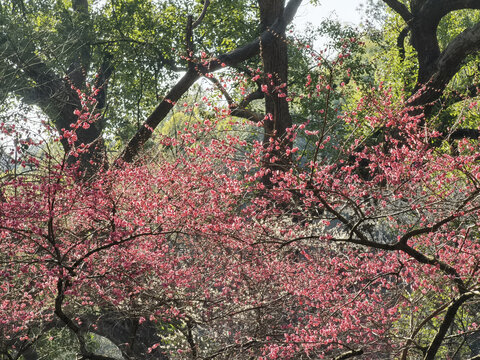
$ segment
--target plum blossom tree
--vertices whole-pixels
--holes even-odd
[[[396,101],[384,84],[375,87],[348,112],[337,115],[345,134],[336,134],[328,124],[328,109],[322,109],[318,131],[291,122],[289,100],[326,96],[345,87],[344,82],[336,82],[333,69],[349,57],[349,45],[357,39],[345,39],[342,52],[330,63],[331,77],[306,76],[306,94],[288,95],[284,30],[301,1],[259,1],[263,30],[260,39],[214,59],[189,57],[189,70],[151,115],[112,166],[99,169],[87,182],[79,176],[80,167],[72,166],[71,158],[80,158],[92,148],[79,139],[79,134],[97,124],[98,87],[90,96],[73,87],[81,105],[70,125],[56,139],[68,150],[62,158],[46,150],[43,159],[19,157],[36,171],[3,174],[0,180],[0,272],[4,280],[0,287],[0,356],[5,359],[38,359],[45,342],[54,342],[60,328],[74,339],[76,357],[83,359],[268,359],[349,358],[382,359],[395,357],[403,359],[478,358],[480,288],[479,284],[480,152],[478,141],[462,139],[454,145],[431,146],[443,136],[426,122],[423,113],[412,113],[409,101]],[[234,103],[226,90],[221,91],[230,104],[222,109],[206,95],[202,99],[216,116],[207,115],[199,122],[193,119],[173,135],[155,138],[157,148],[132,162],[155,128],[193,81],[227,65],[233,65],[260,52],[265,66],[250,75],[265,101],[265,118]],[[91,344],[92,333],[110,340],[120,355],[111,355]],[[265,138],[249,143],[234,134],[241,127],[250,132],[263,128]],[[186,45],[193,53],[191,37],[196,22],[189,18]],[[382,131],[383,141],[371,144],[370,135]],[[478,103],[471,101],[465,111],[478,111]],[[240,123],[234,114],[256,121]],[[2,123],[0,129],[11,134],[13,130]],[[195,105],[186,104],[184,112],[192,112]],[[320,54],[315,54],[315,63],[325,61]]]
[[[268,149],[261,140],[252,146],[232,134],[221,137],[215,129],[233,121],[229,116],[192,123],[173,138],[156,139],[164,149],[176,149],[174,157],[163,151],[144,157],[145,162],[112,167],[97,174],[94,183],[79,182],[73,169],[52,156],[39,163],[37,172],[3,177],[0,227],[3,283],[1,287],[1,349],[3,358],[32,358],[36,344],[49,339],[53,328],[63,328],[75,337],[80,359],[113,359],[89,345],[90,333],[110,338],[125,359],[204,359],[241,358],[280,359],[307,358],[425,358],[477,356],[471,340],[479,336],[477,309],[480,298],[478,253],[479,186],[478,143],[464,140],[458,144],[458,152],[451,154],[430,145],[439,134],[426,126],[421,116],[412,116],[405,105],[394,103],[389,90],[379,87],[352,112],[341,116],[355,141],[341,143],[327,132],[305,130],[305,125],[289,127],[286,135],[294,145],[298,135],[309,137],[319,151],[303,152],[295,146],[285,149],[293,163],[289,168],[264,166],[265,161],[278,161],[265,156],[265,150],[277,153],[283,139],[270,140]],[[359,146],[367,137],[365,125],[372,129],[395,127],[396,136],[387,136],[382,144]],[[110,322],[116,322],[126,334],[108,334]],[[368,160],[368,176],[362,175],[364,160]],[[75,134],[75,127],[63,136],[68,140]],[[331,142],[332,153],[321,152]],[[269,186],[262,181],[268,172]]]

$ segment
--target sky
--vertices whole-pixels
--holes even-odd
[[[359,6],[366,3],[366,0],[320,0],[320,5],[312,5],[310,0],[304,0],[298,10],[293,22],[298,32],[300,32],[308,27],[310,23],[317,27],[321,21],[326,18],[337,19],[342,22],[354,25],[359,25],[362,19],[362,12],[359,10]],[[319,37],[313,44],[314,49],[318,50],[324,46],[328,41],[328,39],[324,37]]]
[[[327,17],[330,17],[332,14],[337,17],[343,22],[355,24],[359,24],[361,20],[361,15],[358,10],[359,5],[365,3],[365,0],[321,0],[320,5],[314,6],[310,3],[310,0],[304,0],[297,13],[294,23],[300,26],[309,22],[314,24]]]

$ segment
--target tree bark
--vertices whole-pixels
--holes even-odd
[[[28,38],[10,36],[6,33],[0,34],[0,44],[2,48],[2,55],[9,59],[15,69],[12,73],[21,73],[20,77],[25,80],[25,85],[13,90],[17,95],[22,96],[25,102],[39,106],[55,126],[61,136],[64,130],[71,130],[71,125],[77,123],[78,117],[74,113],[75,109],[82,111],[82,105],[76,90],[86,91],[86,75],[91,62],[90,50],[88,45],[89,39],[89,13],[87,0],[74,0],[72,4],[73,8],[73,30],[79,35],[78,42],[78,52],[72,54],[65,76],[56,73],[39,57],[34,43]],[[88,129],[80,128],[76,130],[77,141],[72,145],[76,147],[82,144],[88,146],[88,150],[82,153],[78,157],[70,156],[66,159],[69,164],[78,163],[83,178],[92,176],[101,166],[104,162],[104,145],[102,136],[103,122],[97,121],[91,125]],[[109,62],[107,67],[102,65],[96,85],[100,90],[97,96],[98,103],[95,111],[100,111],[105,105],[105,100],[108,79],[112,73]],[[68,153],[73,149],[66,139],[61,140],[64,151]]]
[[[459,70],[464,61],[468,55],[478,52],[480,49],[480,23],[464,31],[451,41],[444,51],[427,62],[419,68],[419,74],[416,89],[417,93],[410,99],[413,106],[425,107],[426,113],[428,115],[436,101],[440,99],[446,87],[450,81]]]
[[[287,45],[285,35],[285,29],[283,31],[273,33],[274,37],[273,41],[262,45],[261,53],[264,69],[264,85],[266,86],[265,97],[265,105],[266,119],[264,123],[265,134],[264,135],[264,141],[268,144],[271,138],[281,139],[285,137],[286,133],[286,129],[292,127],[292,121],[287,100],[287,92],[288,62]],[[274,31],[271,28],[275,20],[283,15],[285,0],[259,0],[260,10],[261,26],[263,31]]]
[[[411,113],[415,115],[422,113],[428,116],[431,112],[436,102],[441,98],[446,87],[453,77],[458,71],[468,55],[478,52],[480,48],[480,23],[467,29],[452,40],[442,52],[437,37],[437,29],[442,18],[453,11],[464,9],[480,9],[480,0],[410,0],[410,9],[404,4],[398,0],[382,0],[403,18],[410,32],[410,40],[417,53],[418,62],[419,66],[416,85],[409,102],[414,108]]]

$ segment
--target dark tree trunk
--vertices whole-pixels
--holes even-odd
[[[452,40],[442,52],[437,37],[437,29],[442,18],[451,12],[462,9],[480,9],[480,0],[410,0],[410,8],[398,0],[383,0],[387,5],[399,14],[403,18],[410,33],[410,42],[417,52],[419,66],[416,85],[409,102],[413,107],[411,111],[412,115],[424,114],[428,116],[432,111],[437,102],[442,98],[445,88],[453,77],[458,71],[469,54],[473,54],[480,50],[480,23],[467,29]],[[400,34],[399,45],[403,47],[403,40],[405,36],[405,30]]]
[[[285,29],[279,33],[272,33],[275,37],[274,40],[267,44],[262,44],[261,55],[264,67],[264,85],[266,85],[265,104],[265,111],[268,118],[264,124],[265,133],[264,140],[267,144],[272,137],[278,139],[284,138],[286,134],[286,129],[292,127],[292,121],[287,100],[287,92],[288,62],[287,45],[285,37]],[[260,10],[261,26],[263,31],[273,31],[271,28],[275,20],[283,15],[285,0],[259,0]]]
[[[78,164],[78,168],[81,178],[85,179],[89,178],[99,170],[104,163],[105,159],[105,150],[102,135],[102,122],[98,121],[91,124],[87,130],[82,127],[75,130],[77,139],[72,146],[65,137],[61,139],[61,143],[66,154],[68,154],[75,148],[79,148],[82,144],[88,147],[84,151],[80,152],[76,155],[71,155],[67,156],[67,163],[71,165]],[[67,82],[59,81],[56,82],[58,87],[53,96],[45,99],[40,99],[37,103],[48,116],[54,124],[60,136],[64,135],[64,131],[71,131],[71,124],[76,124],[78,119],[74,112],[82,109],[80,101],[76,92],[72,90]],[[103,105],[100,101],[95,110],[100,112]]]
[[[91,65],[90,43],[90,22],[88,4],[88,0],[72,0],[73,13],[71,26],[78,36],[76,43],[77,51],[71,54],[66,74],[58,74],[54,71],[39,57],[34,43],[29,39],[9,37],[4,34],[0,34],[0,42],[3,46],[3,55],[11,59],[18,70],[35,85],[32,87],[16,89],[15,92],[27,103],[38,105],[44,112],[55,126],[61,136],[65,130],[70,131],[72,125],[77,123],[78,117],[74,113],[75,109],[82,111],[82,105],[76,90],[89,91],[86,87],[86,79],[88,71]],[[69,156],[66,161],[71,165],[78,162],[82,178],[88,178],[98,170],[104,162],[104,145],[102,137],[103,121],[96,121],[88,129],[80,128],[76,130],[77,139],[72,148],[77,148],[83,143],[88,149],[77,156]],[[105,104],[107,81],[112,72],[108,55],[98,74],[96,85],[100,90],[97,96],[97,103],[95,111],[101,111]],[[71,152],[72,146],[65,138],[60,141],[66,154]]]
[[[291,142],[288,138],[287,129],[292,126],[292,120],[290,115],[287,97],[288,60],[287,45],[285,34],[285,29],[279,32],[274,32],[272,26],[275,20],[283,16],[285,0],[259,0],[261,27],[263,31],[272,33],[274,37],[271,42],[261,44],[260,54],[262,59],[264,69],[263,88],[265,95],[264,146],[266,150],[264,166],[271,171],[280,170],[284,170],[291,165],[290,156],[287,155],[286,150],[291,146]],[[271,178],[272,173],[267,173],[263,179],[264,184],[268,187],[272,187]]]

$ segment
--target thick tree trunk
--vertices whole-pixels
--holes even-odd
[[[98,121],[93,123],[86,129],[82,127],[75,130],[77,140],[71,145],[66,138],[61,138],[61,143],[66,154],[71,154],[66,158],[68,165],[73,165],[78,164],[78,170],[81,172],[80,177],[84,179],[90,178],[94,174],[103,166],[105,159],[105,149],[102,134],[102,123]],[[57,85],[58,87],[54,95],[44,99],[40,99],[37,103],[40,107],[49,117],[54,124],[60,136],[66,131],[72,130],[71,125],[76,124],[78,119],[74,112],[82,109],[80,101],[76,92],[70,88],[68,83],[63,83],[58,80]],[[71,155],[72,150],[80,148],[82,144],[88,148],[75,155]],[[96,111],[102,110],[97,104]]]
[[[283,31],[278,33],[272,33],[276,37],[270,43],[262,44],[261,53],[264,69],[265,110],[267,117],[264,124],[265,133],[264,138],[265,143],[269,142],[270,138],[283,139],[286,134],[286,129],[292,127],[292,121],[287,100],[287,92],[288,62],[287,45],[285,37],[285,28]],[[285,0],[259,0],[261,25],[263,31],[273,31],[271,28],[275,20],[283,15]]]
[[[410,40],[417,53],[419,67],[417,75],[417,82],[409,104],[413,106],[412,115],[417,115],[423,113],[427,116],[431,113],[436,103],[442,96],[447,85],[460,68],[467,56],[480,50],[480,23],[467,29],[452,40],[442,52],[437,37],[437,29],[442,18],[451,12],[462,9],[480,9],[480,0],[410,0],[410,8],[398,0],[383,0],[386,4],[400,15],[406,23],[410,33]],[[401,40],[406,36],[402,31]],[[398,44],[403,45],[403,40]]]
[[[288,138],[287,129],[292,126],[292,121],[287,100],[288,60],[287,46],[285,35],[285,29],[279,32],[274,32],[272,26],[275,20],[283,16],[285,4],[285,0],[259,0],[261,26],[263,31],[270,32],[274,35],[273,41],[261,45],[261,50],[260,54],[262,59],[264,70],[264,76],[262,88],[265,99],[264,141],[264,146],[266,150],[264,166],[271,171],[280,170],[284,170],[291,165],[290,156],[287,155],[287,149],[291,146],[291,142]],[[267,173],[263,180],[264,184],[268,187],[272,186],[271,181],[271,173]]]
[[[3,54],[14,62],[15,68],[19,70],[25,78],[30,80],[35,86],[21,88],[14,91],[27,103],[34,104],[40,107],[56,127],[61,137],[65,130],[70,131],[72,125],[77,123],[78,117],[74,113],[75,109],[82,111],[82,105],[76,90],[86,91],[86,78],[91,61],[90,47],[89,12],[87,0],[73,0],[72,5],[74,14],[71,26],[79,34],[76,44],[79,51],[72,53],[66,74],[58,74],[53,70],[38,56],[35,44],[29,39],[9,37],[4,34],[0,34],[0,42],[3,46]],[[66,154],[74,148],[79,148],[82,143],[88,148],[76,156],[67,156],[67,162],[72,165],[78,163],[82,178],[89,178],[103,165],[105,151],[102,136],[103,123],[96,121],[88,129],[80,128],[76,130],[77,141],[72,145],[65,139],[60,140]],[[111,74],[109,60],[106,56],[106,61],[102,66],[96,85],[100,90],[97,96],[98,102],[95,111],[100,111],[105,106],[106,82]]]

